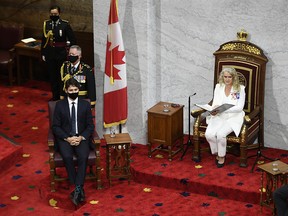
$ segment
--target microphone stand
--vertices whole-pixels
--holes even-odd
[[[190,111],[191,113],[190,108],[190,97],[196,95],[196,93],[193,94],[188,97],[188,140],[186,146],[186,148],[181,157],[180,160],[183,160],[183,158],[185,155],[187,151],[190,146],[192,147],[192,143],[191,139],[190,130],[191,125],[190,124]]]

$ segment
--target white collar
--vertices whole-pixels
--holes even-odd
[[[78,67],[80,63],[80,61],[78,62],[74,65],[72,64],[73,69],[74,68],[78,68]]]

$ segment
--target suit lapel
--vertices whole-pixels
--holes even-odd
[[[81,112],[81,108],[84,106],[81,106],[81,102],[82,102],[79,98],[78,96],[77,112],[77,125],[79,121],[79,116],[81,115],[79,115]]]
[[[70,123],[71,125],[70,111],[68,99],[66,97],[65,101],[66,99],[64,110],[65,108],[65,113],[67,118],[70,119]]]

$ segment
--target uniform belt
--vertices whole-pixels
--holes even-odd
[[[79,95],[82,96],[87,95],[87,91],[79,91]]]
[[[51,45],[49,46],[56,47],[66,47],[67,46],[66,42],[53,42],[49,44]]]

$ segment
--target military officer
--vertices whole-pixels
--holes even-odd
[[[90,99],[92,109],[93,107],[94,109],[96,102],[96,94],[95,79],[94,72],[89,65],[85,64],[81,61],[82,56],[82,52],[81,48],[77,45],[72,45],[69,50],[69,54],[67,58],[69,60],[64,62],[61,68],[61,81],[62,79],[60,98],[62,99],[66,96],[65,89],[64,89],[66,81],[72,77],[78,81],[80,85],[79,92],[79,98],[85,98]]]
[[[76,44],[76,40],[72,29],[68,21],[62,20],[60,17],[60,7],[55,5],[50,8],[50,19],[45,21],[43,25],[43,32],[41,48],[42,59],[46,62],[51,86],[52,96],[52,100],[60,100],[60,87],[61,86],[60,69],[63,62],[67,60],[67,50],[70,45]]]

